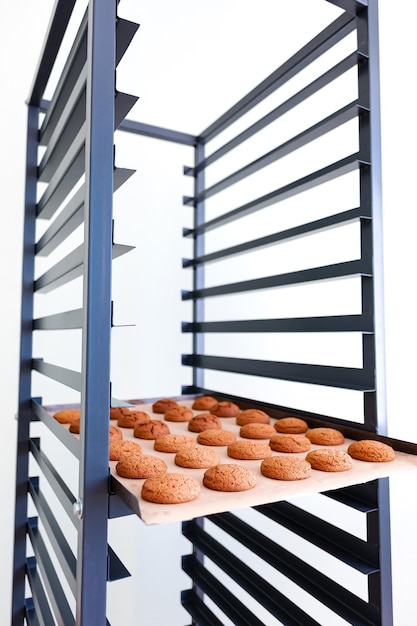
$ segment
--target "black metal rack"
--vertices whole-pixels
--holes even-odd
[[[131,512],[108,488],[108,431],[102,426],[112,400],[110,376],[110,336],[112,324],[111,261],[132,248],[113,243],[112,193],[134,173],[114,166],[114,128],[195,147],[195,163],[183,172],[194,179],[194,196],[184,198],[184,204],[194,206],[194,227],[184,229],[184,238],[193,238],[193,256],[182,263],[193,274],[192,289],[182,292],[183,301],[192,301],[192,321],[183,321],[182,332],[192,335],[192,353],[181,356],[183,365],[192,367],[192,383],[183,386],[182,394],[210,393],[237,401],[240,405],[266,408],[274,418],[289,412],[317,421],[379,435],[386,435],[384,389],[381,224],[377,0],[340,0],[331,2],[342,9],[339,17],[198,136],[124,119],[137,98],[115,90],[115,69],[135,34],[137,25],[117,17],[114,3],[90,0],[50,102],[44,99],[45,90],[76,2],[57,1],[28,103],[28,133],[24,249],[13,609],[12,624],[106,624],[106,582],[129,574],[107,543],[107,519]],[[306,505],[284,502],[257,507],[251,512],[226,513],[185,522],[182,531],[194,546],[193,554],[184,557],[183,568],[193,581],[192,589],[184,592],[181,600],[195,624],[332,624],[332,615],[350,624],[392,625],[388,497],[387,479],[323,494],[328,505],[337,502],[341,512],[351,510],[365,520],[366,534],[360,538]],[[225,345],[241,338],[286,334],[361,334],[361,367],[261,358],[243,350],[236,356],[211,354],[212,338],[218,334]],[[265,266],[261,276],[243,278],[226,264],[238,256],[253,254],[352,223],[357,225],[360,254],[348,260],[271,273]],[[352,174],[359,205],[342,209],[337,206],[316,218],[300,218],[289,226],[275,226],[261,236],[207,250],[210,235],[272,207],[278,212],[287,201],[324,186]],[[314,286],[330,280],[332,287],[345,278],[355,278],[359,285],[360,312],[351,313],[224,317],[228,305],[234,313],[233,297],[249,297],[254,301],[285,287]],[[355,94],[325,115],[219,180],[206,184],[212,167],[312,97],[351,71],[355,72]],[[240,202],[238,185],[352,122],[358,149],[341,149],[337,158],[298,172],[296,163],[291,180],[268,187],[253,183],[253,198]],[[300,73],[353,34],[356,44],[350,52],[215,149],[209,150],[210,143]],[[79,442],[57,423],[31,391],[32,370],[80,393],[82,427]],[[80,372],[50,363],[33,356],[33,331],[82,329]],[[31,426],[39,420],[79,462],[78,496],[74,495],[44,451]],[[352,391],[361,397],[364,418],[351,421],[342,413],[306,408],[300,400],[305,388],[318,388],[324,397],[329,390]],[[39,317],[34,313],[35,294],[51,292],[82,275],[83,307]],[[285,542],[288,531],[308,549],[313,546],[344,569],[358,573],[367,590],[359,594],[349,587],[347,573],[334,578],[324,563],[320,571]],[[52,488],[77,532],[76,555],[64,536],[42,490],[43,480]],[[54,252],[83,224],[83,242],[36,277],[35,261]],[[295,384],[291,403],[272,401],[280,393],[260,391],[258,397],[239,391],[253,388],[253,380]],[[207,276],[214,262],[220,275],[238,276],[224,283],[207,284]],[[232,189],[221,213],[210,203]],[[211,312],[210,304],[223,297],[222,320]],[[31,473],[30,459],[34,460],[42,481]],[[260,574],[265,569],[276,576],[276,584]],[[39,237],[39,220],[50,220]],[[217,372],[224,376],[224,383],[216,388]],[[60,576],[64,578],[73,598],[68,598]],[[28,502],[37,509],[35,517],[28,514]],[[46,147],[39,161],[40,146]]]

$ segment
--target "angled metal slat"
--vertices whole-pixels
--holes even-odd
[[[29,482],[29,491],[41,521],[46,531],[49,540],[54,549],[63,572],[74,596],[76,591],[76,561],[75,556],[71,550],[63,532],[47,502],[47,501],[33,478]]]
[[[84,245],[82,244],[69,254],[35,281],[34,291],[38,292],[45,293],[71,281],[83,274],[84,256]],[[133,249],[133,247],[119,244],[113,244],[112,249],[112,257],[115,259],[125,254]]]
[[[74,618],[53,563],[38,527],[37,518],[29,518],[28,523],[29,536],[34,552],[37,565],[41,571],[49,602],[59,624],[63,626],[73,626],[74,622]]]

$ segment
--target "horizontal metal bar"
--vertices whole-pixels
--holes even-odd
[[[74,525],[78,530],[79,521],[73,512],[73,505],[76,499],[62,478],[46,455],[40,450],[40,446],[39,439],[32,438],[29,443],[29,449],[46,479],[53,489],[54,493],[58,498],[63,508]]]
[[[368,514],[378,510],[378,504],[377,481],[372,481],[365,483],[351,486],[335,490],[331,490],[324,493],[325,496]]]
[[[182,365],[225,372],[230,372],[247,375],[311,384],[361,391],[373,391],[375,386],[373,371],[357,368],[339,367],[283,362],[223,357],[195,354],[182,355]]]
[[[204,569],[201,563],[196,559],[194,555],[190,555],[182,557],[182,568],[187,575],[193,580],[193,583],[199,587],[203,593],[207,595],[234,624],[239,624],[239,626],[264,626],[264,623],[244,604],[235,596],[208,570]]]
[[[319,626],[317,622],[291,601],[230,551],[193,522],[188,522],[183,529],[183,534],[199,550],[211,560],[239,586],[249,594],[269,612],[288,626]],[[224,612],[236,623],[249,626],[261,625],[265,624],[255,616],[192,555],[183,557],[183,568],[204,592],[208,594]],[[236,622],[234,621],[239,616]]]
[[[198,234],[211,230],[274,204],[278,203],[289,198],[349,173],[369,164],[360,159],[360,153],[355,153],[343,159],[324,168],[286,185],[271,192],[207,222],[196,226],[193,231]],[[184,204],[191,205],[194,203],[194,198],[184,197]]]
[[[40,318],[34,319],[33,324],[33,330],[81,329],[82,327],[82,317],[83,309],[78,309],[74,310],[68,311],[62,313],[50,315]]]
[[[216,616],[201,599],[194,588],[187,590],[181,592],[181,604],[190,615],[193,621],[193,624],[198,624],[198,626],[224,626],[223,622],[219,620]]]
[[[253,507],[265,516],[283,526],[292,532],[346,564],[367,576],[377,573],[379,569],[379,557],[378,546],[371,542],[364,541],[305,511],[288,502],[276,502],[276,503],[257,506]]]
[[[143,123],[137,121],[126,119],[119,126],[119,130],[132,133],[139,135],[167,141],[192,146],[196,146],[199,137],[193,135]]]
[[[57,557],[60,565],[72,592],[75,597],[76,589],[76,558],[69,546],[64,534],[49,506],[45,498],[35,483],[34,479],[29,479],[29,491],[45,530]]]
[[[259,333],[316,332],[354,332],[373,333],[373,317],[370,313],[361,315],[330,316],[316,317],[269,319],[244,320],[185,323],[182,324],[182,332],[207,333]]]
[[[206,142],[212,139],[237,119],[243,115],[283,84],[302,70],[355,29],[355,22],[353,17],[347,14],[343,14],[321,32],[263,81],[207,128],[201,135],[202,139]]]
[[[31,409],[34,415],[47,426],[54,435],[77,459],[80,457],[80,443],[78,439],[65,428],[55,419],[52,416],[49,412],[45,410],[41,404],[34,399],[31,400]]]
[[[41,626],[56,626],[50,606],[48,602],[41,578],[38,571],[35,557],[27,557],[26,573],[32,594],[32,598],[36,614],[36,618]]]
[[[190,291],[183,291],[182,296],[182,300],[187,300],[225,295],[278,287],[316,281],[356,275],[371,276],[372,269],[370,266],[369,259],[361,259],[324,266],[256,279]]]
[[[313,597],[333,611],[343,619],[352,624],[357,623],[358,618],[362,618],[363,622],[373,626],[376,622],[377,613],[374,607],[358,597],[330,578],[292,553],[287,549],[230,513],[208,516],[210,521],[262,559]]]
[[[288,112],[298,105],[360,62],[364,61],[365,57],[358,52],[354,52],[295,94],[229,141],[192,167],[188,167],[184,168],[184,175],[195,176],[200,170],[204,169],[222,157],[245,141]]]
[[[37,564],[41,572],[43,581],[45,586],[49,601],[58,623],[63,626],[73,626],[74,622],[74,618],[53,563],[42,537],[38,529],[37,518],[29,518],[28,523],[29,535],[34,552]]]
[[[36,280],[34,284],[34,288],[35,292],[45,293],[50,291],[69,282],[82,275],[84,263],[84,244],[82,244],[70,253]],[[112,249],[112,258],[115,259],[131,251],[135,247],[118,244],[113,244]]]
[[[338,225],[345,224],[359,219],[362,220],[368,219],[372,216],[363,216],[365,212],[360,207],[310,222],[263,237],[195,258],[183,260],[183,268],[191,267],[247,252],[272,245],[277,243],[298,237],[307,235],[316,231],[328,229]],[[188,231],[184,233],[187,236],[194,231]]]
[[[34,81],[31,87],[28,99],[28,104],[38,106],[45,89],[57,55],[66,31],[67,25],[71,16],[76,0],[58,0],[55,4],[52,17],[49,23],[47,34],[42,47],[42,50],[34,76]]]
[[[40,359],[32,359],[32,369],[44,375],[76,390],[81,392],[81,373],[52,364],[47,363]]]
[[[57,168],[46,189],[39,201],[37,207],[37,217],[43,219],[49,219],[56,211],[69,193],[84,173],[85,169],[85,122],[74,139],[71,145]]]
[[[209,198],[224,190],[238,182],[297,150],[357,117],[364,109],[356,101],[349,104],[342,109],[332,114],[280,145],[211,186],[205,189],[194,197],[194,202]]]

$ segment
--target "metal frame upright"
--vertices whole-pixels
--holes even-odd
[[[12,625],[33,624],[83,624],[106,624],[106,582],[127,573],[107,543],[107,526],[109,514],[108,451],[108,413],[111,400],[110,376],[111,290],[111,259],[131,249],[113,244],[113,193],[133,172],[114,168],[114,130],[138,98],[115,91],[115,68],[137,29],[137,25],[117,18],[114,0],[90,0],[51,101],[44,100],[44,93],[74,9],[75,1],[57,0],[55,5],[28,102],[28,120],[21,343],[21,371],[19,395],[15,546]],[[81,393],[80,442],[58,429],[38,400],[31,397],[31,373],[33,369]],[[71,329],[81,329],[81,373],[32,358],[33,330]],[[40,439],[31,436],[31,422],[41,420],[79,461],[79,493],[74,496],[40,447]],[[81,309],[34,319],[34,298],[36,293],[53,289],[83,274],[83,303]],[[43,476],[56,492],[66,513],[78,532],[78,545],[75,557],[42,492],[40,479],[29,476],[29,459],[32,454]],[[35,257],[47,254],[65,240],[84,221],[84,243],[35,280]],[[75,612],[71,607],[46,549],[37,518],[42,522],[75,599]],[[55,218],[40,240],[36,241],[36,219]],[[72,198],[66,198],[83,173],[86,179]],[[41,197],[37,199],[38,180],[49,183]],[[39,517],[28,518],[29,495]],[[27,557],[27,536],[35,556]],[[38,163],[39,145],[48,147]],[[26,599],[26,581],[32,594]],[[64,207],[57,219],[55,214],[60,205]]]

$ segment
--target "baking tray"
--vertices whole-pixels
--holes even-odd
[[[155,451],[153,447],[154,441],[134,438],[132,428],[122,428],[123,436],[140,444],[144,454],[151,454],[163,458],[167,464],[169,472],[179,472],[192,475],[200,481],[201,491],[199,498],[191,502],[172,505],[165,505],[150,503],[141,498],[141,489],[145,479],[125,479],[116,473],[116,461],[110,461],[111,487],[114,494],[118,495],[145,524],[156,524],[176,522],[207,515],[295,498],[301,496],[328,491],[391,476],[397,473],[417,469],[417,456],[400,450],[403,442],[399,442],[397,447],[395,440],[377,437],[393,446],[396,451],[396,457],[394,461],[386,463],[370,463],[352,459],[353,469],[343,472],[331,473],[312,470],[312,478],[296,481],[282,481],[265,478],[260,471],[260,461],[240,461],[227,457],[227,447],[216,447],[222,463],[238,463],[254,469],[257,479],[257,484],[253,489],[242,492],[220,492],[211,490],[205,487],[202,481],[205,470],[182,468],[175,465],[174,460],[175,454]],[[188,423],[167,422],[172,433],[185,434],[197,437],[196,433],[188,432]],[[235,422],[235,418],[221,418],[223,427],[234,432],[239,437],[240,428]],[[135,410],[147,411],[154,419],[164,419],[160,414],[153,414],[151,402],[135,405]],[[331,446],[345,451],[354,439],[346,438],[344,443],[338,446]],[[191,407],[193,400],[178,399],[181,405]],[[367,433],[357,431],[362,439],[375,438]],[[292,456],[305,457],[306,453],[298,453]],[[311,450],[322,447],[312,444]],[[205,411],[194,411],[195,415]],[[273,456],[283,453],[273,452]]]

